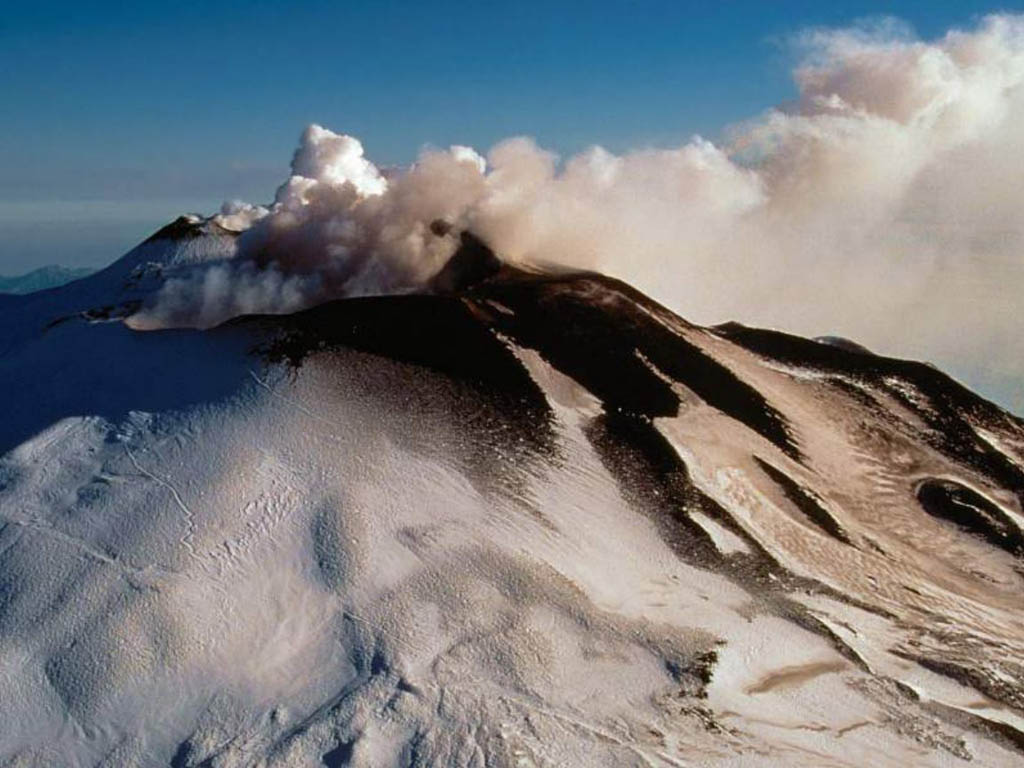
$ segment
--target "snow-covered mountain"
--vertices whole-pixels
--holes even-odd
[[[91,274],[95,270],[87,267],[79,268],[73,268],[56,265],[48,265],[18,276],[0,276],[0,293],[24,294],[60,286]]]
[[[44,294],[0,297],[0,398],[0,764],[15,766],[502,766],[1019,765],[1024,758],[1024,423],[925,364],[880,357],[841,339],[810,340],[734,324],[710,328],[691,325],[625,284],[598,274],[512,268],[471,235],[423,294],[335,300],[291,315],[241,317],[210,330],[135,330],[124,322],[175,270],[231,256],[234,234],[195,216],[178,220],[102,272]]]

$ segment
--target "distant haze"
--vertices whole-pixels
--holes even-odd
[[[0,202],[0,275],[15,275],[33,270],[43,265],[56,264],[71,267],[96,267],[105,266],[181,213],[195,209],[208,210],[216,207],[216,200],[169,199],[145,201],[87,201],[36,203]]]

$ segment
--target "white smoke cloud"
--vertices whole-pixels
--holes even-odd
[[[895,22],[848,30],[814,30],[798,39],[804,61],[794,74],[800,97],[791,108],[772,110],[734,129],[723,147],[697,138],[676,149],[646,149],[618,156],[596,147],[562,163],[526,138],[507,139],[483,158],[467,146],[423,153],[413,168],[387,178],[365,158],[359,141],[312,125],[292,160],[292,174],[269,207],[233,205],[217,217],[224,227],[241,230],[238,258],[217,277],[192,277],[198,285],[168,284],[148,316],[188,319],[189,292],[197,287],[192,324],[209,325],[241,311],[287,311],[334,295],[415,291],[446,262],[456,242],[430,233],[429,224],[438,217],[479,234],[507,259],[552,261],[604,271],[626,279],[696,322],[739,320],[809,334],[840,333],[885,352],[932,359],[1021,410],[1024,398],[1017,384],[1024,370],[1019,299],[1024,279],[1024,17],[1001,15],[987,17],[972,31],[952,31],[934,42],[918,41]],[[264,277],[271,285],[266,291],[253,288]]]
[[[247,230],[256,222],[269,214],[269,209],[263,206],[251,204],[243,201],[233,200],[224,202],[219,213],[214,218],[215,222],[225,229],[235,232],[241,232]]]
[[[169,277],[162,286],[155,304],[130,318],[130,325],[137,330],[152,330],[171,327],[211,327],[233,317],[249,314],[294,312],[309,306],[311,297],[320,294],[320,278],[316,275],[285,275],[275,267],[259,268],[251,262],[221,262],[188,271],[184,275]]]
[[[366,196],[383,194],[387,188],[387,183],[375,166],[365,158],[362,145],[356,138],[336,134],[318,125],[310,125],[304,133],[300,145],[292,160],[292,183],[301,178],[336,186],[350,183],[360,195]]]

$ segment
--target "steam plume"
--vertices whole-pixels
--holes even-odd
[[[933,359],[984,391],[995,392],[1018,411],[1024,409],[1021,292],[1024,284],[1024,16],[995,15],[968,31],[953,30],[937,41],[921,42],[893,21],[866,28],[808,31],[798,41],[805,56],[794,74],[800,96],[792,107],[774,109],[734,129],[723,147],[697,138],[675,149],[645,149],[617,156],[597,147],[562,162],[524,137],[501,142],[484,159],[469,147],[424,152],[412,168],[387,178],[365,158],[360,142],[314,125],[307,129],[292,162],[292,174],[269,207],[227,205],[217,221],[242,232],[235,260],[170,282],[136,321],[142,325],[209,325],[242,311],[287,311],[334,296],[415,291],[445,263],[456,243],[429,230],[438,217],[474,232],[512,261],[544,260],[600,270],[624,278],[697,322],[732,320],[778,326],[804,334],[842,333],[881,351]]]

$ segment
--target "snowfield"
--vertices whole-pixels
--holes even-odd
[[[877,357],[850,344],[828,344],[740,326],[694,327],[623,284],[595,274],[535,274],[508,267],[434,294],[338,300],[291,315],[242,317],[210,330],[136,330],[127,322],[154,288],[183,265],[231,257],[232,235],[198,219],[182,219],[101,273],[58,289],[2,300],[0,462],[0,766],[894,766],[1019,765],[1024,758],[1024,424],[926,365]]]

